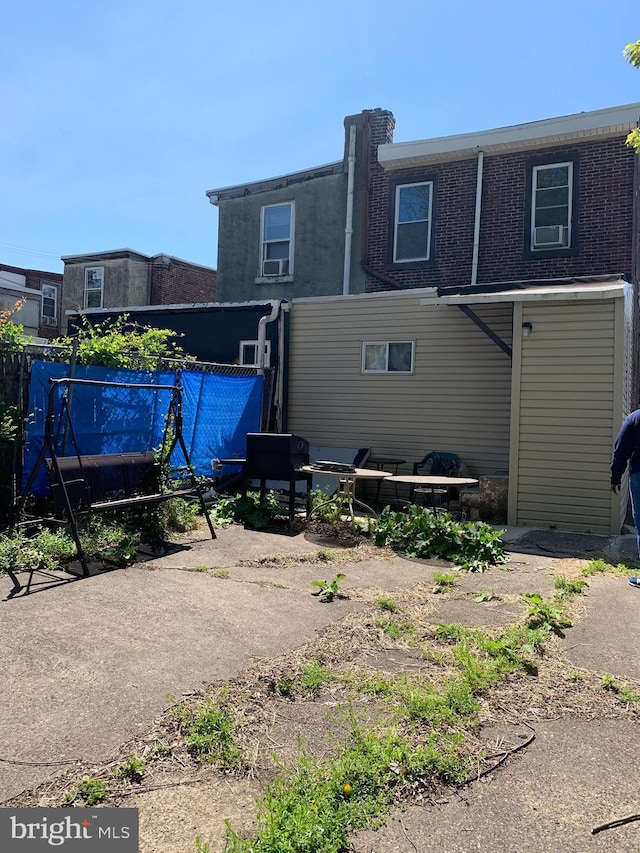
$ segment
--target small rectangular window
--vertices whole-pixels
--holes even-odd
[[[429,260],[430,254],[432,207],[432,182],[426,182],[413,184],[401,185],[396,186],[393,256],[394,263]]]
[[[566,162],[533,167],[531,210],[531,250],[535,251],[571,248],[572,242],[573,162]]]
[[[103,307],[104,282],[104,267],[85,268],[85,281],[84,308],[99,308]]]
[[[294,212],[293,203],[262,207],[260,277],[293,275],[293,254]]]
[[[383,342],[362,342],[362,356],[361,369],[363,373],[412,373],[414,360],[414,341],[397,341]]]
[[[269,367],[271,363],[271,342],[265,340],[264,365],[258,365],[258,340],[245,340],[240,342],[239,364],[245,366],[260,366]]]

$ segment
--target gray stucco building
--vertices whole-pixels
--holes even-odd
[[[362,206],[362,151],[361,134],[357,132],[363,121],[363,113],[345,118],[345,145],[342,159],[332,163],[270,179],[210,190],[206,194],[219,211],[217,281],[217,296],[220,301],[240,301],[262,299],[288,299],[365,292],[365,276],[361,264]]]

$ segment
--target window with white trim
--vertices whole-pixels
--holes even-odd
[[[421,183],[397,185],[395,191],[393,258],[394,263],[429,260],[430,254],[432,214],[433,182],[423,182]]]
[[[244,340],[240,342],[239,360],[239,364],[243,366],[260,366],[269,367],[271,363],[271,341],[266,340],[264,346],[265,346],[264,355],[264,362],[262,366],[258,364],[258,340]]]
[[[531,251],[544,251],[570,248],[572,243],[573,162],[563,162],[533,167],[532,178],[531,219]]]
[[[261,220],[261,257],[259,277],[285,276],[293,274],[293,245],[294,223],[294,203],[286,203],[262,207]]]
[[[362,373],[412,373],[414,362],[414,341],[371,341],[362,343],[361,367]]]
[[[103,307],[104,280],[104,267],[85,268],[84,308],[99,308]]]
[[[42,281],[41,288],[42,296],[41,319],[42,325],[57,326],[57,321],[58,311],[57,307],[58,303],[58,289],[56,285],[46,283]]]

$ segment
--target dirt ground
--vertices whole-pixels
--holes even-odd
[[[174,553],[50,593],[48,602],[28,611],[31,602],[2,602],[3,608],[12,607],[12,643],[5,644],[18,662],[35,631],[28,619],[38,617],[43,667],[52,667],[47,645],[52,614],[65,622],[67,635],[89,618],[95,625],[119,621],[114,605],[126,608],[126,597],[143,595],[144,580],[154,582],[137,629],[150,639],[149,660],[164,649],[164,620],[171,621],[171,647],[178,652],[150,678],[138,669],[135,695],[145,700],[132,716],[118,701],[114,715],[106,706],[119,676],[124,687],[132,671],[114,669],[106,693],[99,691],[99,677],[93,671],[87,691],[95,710],[86,725],[95,729],[79,759],[66,767],[42,765],[42,738],[22,736],[1,746],[0,783],[7,806],[58,805],[84,773],[105,781],[111,793],[104,804],[139,808],[142,853],[188,853],[199,836],[216,852],[223,849],[226,821],[241,835],[256,826],[256,803],[281,767],[295,763],[301,748],[321,759],[336,753],[346,732],[344,709],[351,696],[344,684],[336,681],[304,694],[283,695],[282,685],[298,677],[310,660],[339,673],[402,674],[431,679],[433,663],[421,653],[421,643],[438,624],[455,622],[470,627],[500,627],[523,619],[523,592],[552,596],[557,574],[576,579],[589,558],[611,553],[611,542],[593,536],[576,539],[511,531],[508,563],[481,574],[460,573],[450,591],[434,591],[434,573],[451,571],[448,562],[411,560],[353,539],[335,540],[327,529],[290,536],[255,532],[236,527],[220,531],[218,539],[186,538]],[[640,822],[592,835],[594,825],[637,810],[638,706],[603,688],[603,675],[613,674],[631,689],[640,689],[640,656],[624,654],[640,641],[640,595],[622,577],[598,576],[572,605],[573,627],[551,641],[535,677],[521,673],[485,693],[480,725],[468,735],[470,751],[482,748],[487,757],[467,784],[455,790],[431,785],[417,786],[389,816],[386,828],[358,833],[351,848],[359,853],[402,851],[567,851],[640,849]],[[236,714],[245,764],[241,772],[227,772],[195,761],[185,746],[170,707],[179,699],[188,705],[222,693]],[[23,684],[28,668],[17,664],[6,674],[13,701],[9,724],[17,709],[48,700]],[[393,618],[414,626],[414,633],[393,639],[382,625],[379,599],[392,599],[398,608]],[[340,597],[327,605],[310,595],[312,580],[331,577],[343,571]],[[143,778],[135,784],[116,777],[115,772],[131,754],[146,759]],[[374,719],[379,710],[374,699],[360,695],[353,700],[359,719]],[[99,650],[90,665],[99,668],[110,639],[94,635],[82,639]],[[68,712],[82,723],[81,695],[67,689]],[[50,675],[50,691],[65,675],[62,650],[57,649],[59,668]],[[48,755],[62,754],[51,747],[69,744],[59,732],[51,732]],[[115,726],[115,738],[104,737],[100,716]],[[93,594],[75,599],[61,596],[84,586]],[[126,655],[126,636],[110,650]],[[163,673],[167,679],[163,699],[159,695]],[[191,683],[174,675],[185,670]],[[131,580],[117,586],[118,574]],[[50,605],[58,595],[60,612]]]

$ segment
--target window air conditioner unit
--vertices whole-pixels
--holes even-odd
[[[263,261],[263,276],[280,276],[288,274],[288,267],[289,263],[288,259],[280,259],[276,260],[267,260]]]
[[[50,326],[57,327],[57,321],[55,317],[46,316],[42,316],[41,321],[41,326]]]
[[[554,225],[550,226],[542,226],[534,228],[534,247],[561,247],[565,245],[564,240],[564,232],[565,226],[561,225]]]

